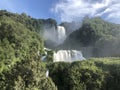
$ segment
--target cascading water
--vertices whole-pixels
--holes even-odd
[[[85,59],[82,54],[81,51],[73,50],[60,50],[58,51],[53,53],[53,62],[57,62],[62,61],[67,62],[71,62],[79,60],[85,60]],[[66,31],[64,27],[62,26],[57,26],[57,31],[55,27],[52,27],[48,29],[50,30],[46,30],[45,35],[45,39],[47,36],[47,40],[48,39],[53,42],[54,42],[54,46],[56,47],[58,45],[62,44],[66,38]],[[47,55],[44,56],[40,59],[44,61],[46,59]],[[51,45],[53,45],[52,43]]]
[[[85,60],[85,59],[82,54],[81,51],[73,50],[60,50],[56,52],[54,52],[53,57],[53,61],[56,62],[64,61],[65,62],[71,62],[81,60]]]
[[[49,75],[49,70],[47,70],[46,73],[46,77],[50,76]]]
[[[49,27],[51,26],[47,25],[45,26],[44,27],[43,37],[46,41],[46,43],[49,48],[49,46],[52,47],[50,46],[55,47],[63,43],[63,42],[66,38],[66,31],[64,27],[62,26],[57,26],[57,29],[56,26]]]
[[[62,26],[57,26],[57,30],[58,38],[58,42],[59,44],[63,43],[63,42],[66,38],[66,31],[64,27]]]

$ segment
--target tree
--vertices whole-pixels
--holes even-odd
[[[75,62],[71,64],[70,68],[69,68],[66,76],[67,76],[65,81],[66,81],[67,86],[65,90],[100,90],[102,86],[102,84],[104,80],[104,75],[102,71],[103,70],[101,70],[95,66],[96,65],[92,62],[86,61],[82,61],[84,62]],[[67,83],[68,82],[70,83]]]

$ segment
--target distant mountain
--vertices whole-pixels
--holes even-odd
[[[71,33],[67,38],[63,44],[59,46],[59,48],[66,49],[82,49],[83,51],[86,50],[85,54],[86,53],[88,52],[91,53],[91,56],[98,56],[96,57],[103,56],[101,57],[108,56],[120,56],[120,48],[119,50],[120,46],[120,25],[118,24],[110,23],[105,21],[98,17],[94,18],[86,18],[84,19],[81,27],[77,30]]]

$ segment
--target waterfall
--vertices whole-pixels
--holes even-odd
[[[47,70],[46,73],[46,77],[50,76],[49,75],[49,70]]]
[[[58,46],[58,45],[63,43],[63,42],[66,38],[66,29],[62,26],[57,26],[57,28],[54,26],[51,27],[46,25],[45,27],[44,25],[44,29],[43,36],[44,40],[45,40],[48,47],[51,46],[49,47],[54,47]]]
[[[53,57],[53,61],[56,62],[64,61],[65,62],[71,62],[81,60],[85,60],[85,59],[82,54],[81,51],[73,50],[60,50],[56,52],[54,52]]]
[[[66,38],[66,31],[64,27],[62,26],[57,26],[57,30],[58,38],[58,42],[59,44],[63,43],[63,42]]]

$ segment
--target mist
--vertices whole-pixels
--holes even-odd
[[[65,27],[66,31],[66,35],[68,36],[69,35],[74,31],[78,30],[81,26],[82,25],[82,21],[76,22],[78,21],[73,21],[71,22],[62,22],[60,25]]]
[[[66,37],[66,33],[67,33],[65,28],[62,26],[57,25],[59,26],[52,25],[51,27],[49,24],[45,24],[47,25],[44,25],[43,32],[43,37],[45,41],[45,45],[50,48],[54,48],[63,43],[67,36]]]

